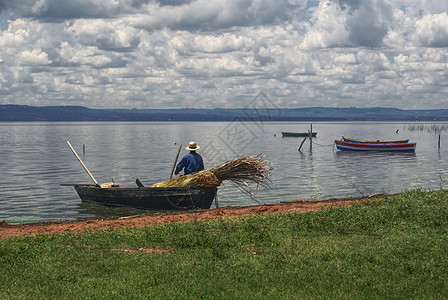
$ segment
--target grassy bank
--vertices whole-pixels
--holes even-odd
[[[408,299],[413,298],[445,298],[448,294],[448,196],[446,192],[416,190],[354,206],[303,214],[255,216],[245,218],[190,222],[186,224],[175,223],[138,229],[126,228],[96,232],[18,237],[0,240],[0,299],[7,299],[174,299],[225,299],[370,298]],[[161,252],[149,252],[154,248]]]

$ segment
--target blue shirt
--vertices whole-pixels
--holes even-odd
[[[184,167],[184,171],[185,175],[195,172],[203,170],[204,168],[203,160],[201,156],[194,151],[190,151],[190,153],[186,154],[177,165],[175,172],[176,176]]]

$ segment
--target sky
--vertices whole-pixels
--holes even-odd
[[[307,107],[394,107],[404,109],[427,109],[448,108],[448,1],[434,0],[73,0],[0,0],[0,104],[19,104],[37,106],[62,105],[79,105],[91,108],[246,108],[262,92],[273,106],[284,108]]]

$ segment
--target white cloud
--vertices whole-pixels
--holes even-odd
[[[389,24],[392,20],[392,8],[385,0],[372,0],[370,1],[359,1],[360,5],[350,13],[347,22],[347,27],[349,32],[349,40],[355,45],[373,47],[378,47],[383,44],[383,40],[389,30],[390,26]]]
[[[421,46],[428,47],[448,47],[448,17],[447,13],[441,13],[443,14],[426,15],[415,23],[416,38]]]
[[[347,30],[345,25],[347,20],[347,16],[346,11],[341,10],[340,6],[335,1],[321,1],[318,7],[314,10],[310,25],[309,25],[303,42],[301,48],[305,49],[324,48],[342,46],[347,45],[349,36],[349,32]]]
[[[48,55],[40,49],[33,49],[32,51],[26,50],[20,53],[16,58],[17,62],[21,65],[46,65],[51,63],[52,62],[48,59]]]
[[[131,27],[124,25],[119,21],[112,21],[97,19],[92,20],[88,19],[74,20],[69,26],[65,27],[65,33],[70,36],[76,38],[79,43],[105,49],[122,50],[126,50],[130,48],[135,48],[139,42],[138,31]]]
[[[208,35],[199,35],[193,36],[190,41],[186,41],[189,49],[196,52],[222,53],[244,50],[251,46],[252,41],[245,37],[232,33],[223,33],[218,36]]]
[[[0,31],[0,47],[4,49],[5,48],[15,48],[19,47],[25,43],[29,35],[30,24],[24,20],[20,19],[12,22],[9,25],[8,30]]]
[[[300,2],[289,2],[285,0],[271,1],[273,0],[235,0],[229,1],[213,0],[198,0],[194,1],[189,1],[182,5],[176,6],[162,6],[156,2],[150,2],[142,6],[142,12],[136,14],[128,19],[135,26],[144,28],[148,30],[156,30],[162,28],[169,28],[174,30],[211,31],[239,26],[244,27],[270,24],[283,23],[293,16],[292,14],[296,9],[300,8]]]

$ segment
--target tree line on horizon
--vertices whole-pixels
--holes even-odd
[[[12,122],[19,121],[40,121],[44,122],[59,121],[235,121],[318,121],[448,121],[448,109],[418,110],[403,110],[395,108],[384,108],[380,107],[368,108],[358,108],[354,107],[346,108],[315,107],[297,108],[240,108],[226,109],[222,108],[204,109],[187,108],[173,109],[92,109],[80,106],[42,106],[14,105],[0,105],[0,121],[8,121]]]

